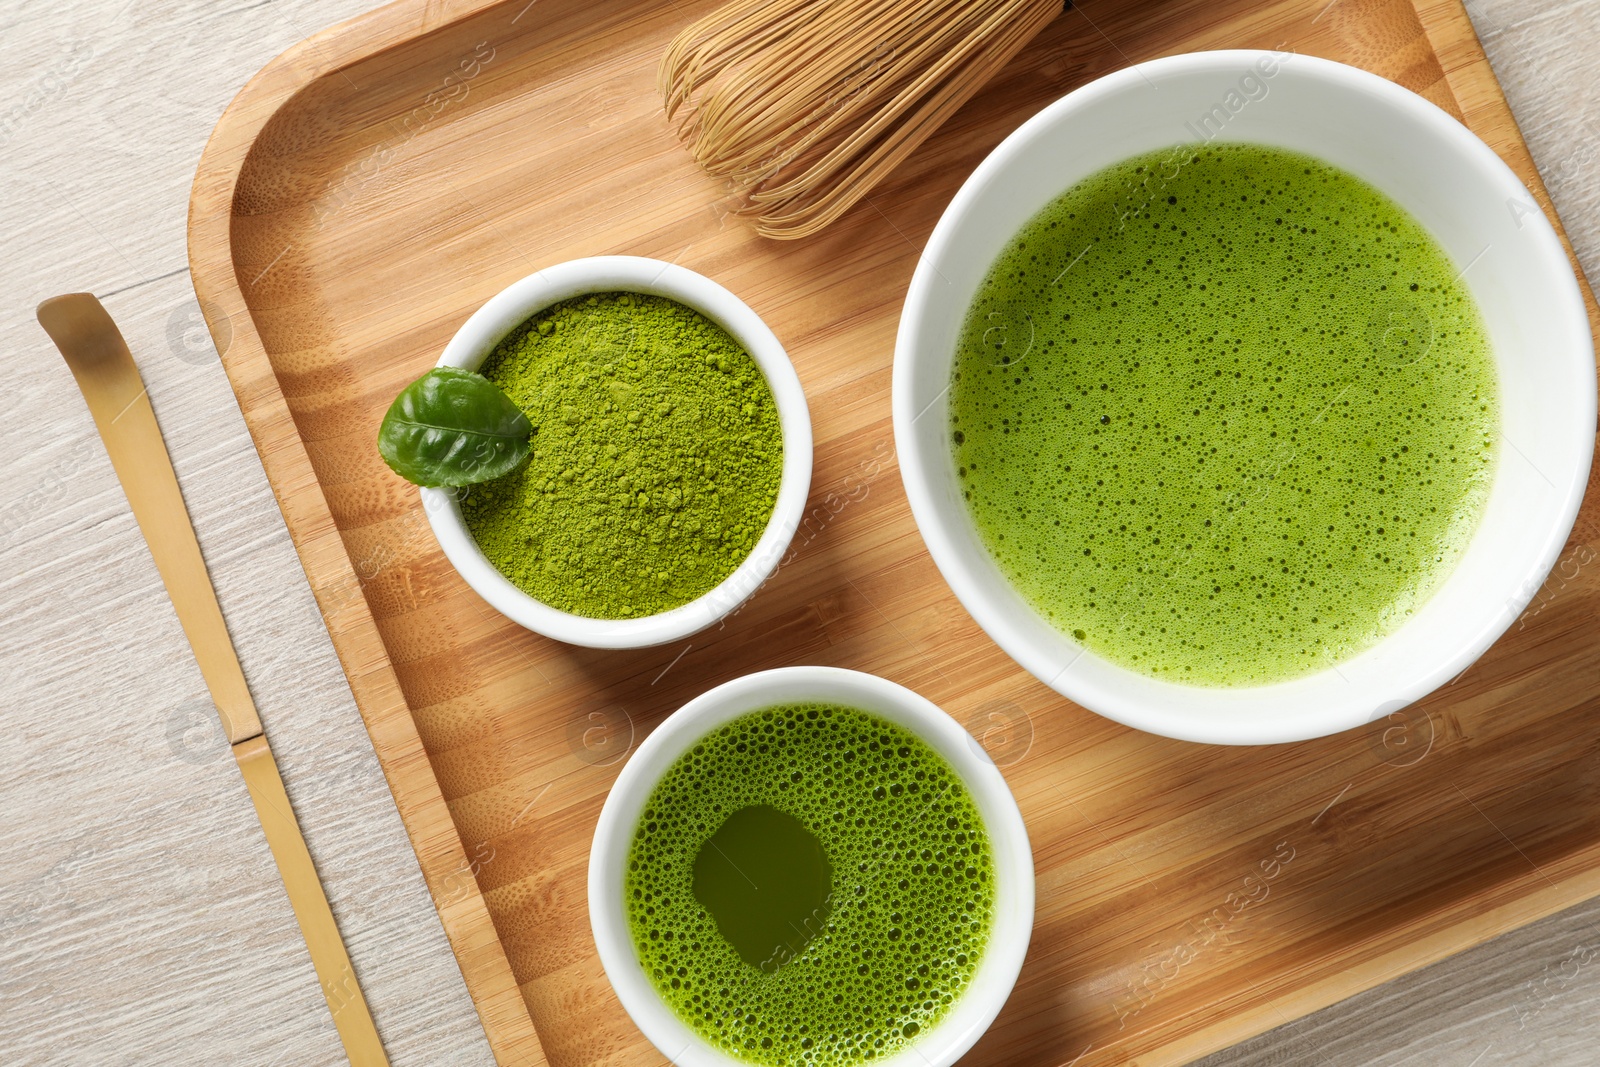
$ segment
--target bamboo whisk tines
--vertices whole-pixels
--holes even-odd
[[[697,162],[712,175],[725,179],[761,234],[780,239],[805,237],[833,222],[880,181],[1062,10],[1061,0],[734,0],[678,34],[663,57],[659,75],[666,113]]]

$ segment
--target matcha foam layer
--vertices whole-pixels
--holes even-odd
[[[1457,265],[1405,210],[1360,179],[1306,156],[1261,146],[1231,144],[1171,149],[1128,160],[1077,184],[1028,223],[1005,248],[979,289],[960,337],[950,401],[954,463],[976,527],[1003,571],[1037,611],[1092,651],[1142,673],[1191,684],[1232,685],[1279,681],[1336,664],[1397,628],[1447,577],[1475,529],[1492,480],[1498,397],[1490,344]]]
[[[749,1063],[843,1065],[882,1059],[937,1022],[970,982],[990,932],[995,871],[989,839],[969,793],[946,762],[906,730],[860,710],[822,704],[794,704],[750,713],[712,732],[668,769],[649,798],[632,844],[623,888],[635,950],[659,993],[685,1023],[717,1047]],[[824,870],[829,890],[808,916],[781,924],[793,931],[765,952],[731,944],[718,930],[731,916],[711,914],[696,893],[716,902],[740,890],[751,902],[782,857],[764,854],[742,824],[752,820],[801,843],[814,839],[826,857],[795,856],[804,880]],[[706,892],[711,863],[728,868],[722,892]],[[746,915],[757,927],[770,916]]]

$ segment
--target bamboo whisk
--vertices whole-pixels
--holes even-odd
[[[756,231],[777,240],[805,237],[828,225],[864,196],[1062,10],[1062,0],[734,0],[679,33],[667,50],[660,67],[660,83],[668,119],[678,118],[678,133],[704,170],[728,181],[742,212],[755,215]]]

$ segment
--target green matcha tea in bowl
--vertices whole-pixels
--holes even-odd
[[[745,601],[772,573],[798,526],[811,479],[812,441],[808,410],[797,376],[779,341],[749,307],[718,284],[680,266],[638,257],[606,256],[560,263],[515,283],[487,302],[453,337],[435,369],[396,398],[380,434],[380,448],[395,470],[419,484],[429,521],[448,559],[478,594],[515,622],[556,639],[595,648],[643,647],[674,640],[710,625]]]
[[[1004,778],[970,735],[928,700],[880,677],[835,668],[793,667],[752,674],[713,689],[676,711],[635,751],[606,798],[590,854],[587,904],[600,958],[623,1007],[662,1053],[681,1066],[947,1067],[977,1041],[1009,996],[1030,940],[1034,903],[1033,865],[1026,830]]]
[[[1455,119],[1400,86],[1346,65],[1287,53],[1228,51],[1170,57],[1109,75],[1052,104],[1001,144],[964,185],[932,234],[909,291],[895,348],[894,429],[910,505],[933,558],[975,620],[1018,662],[1064,696],[1127,725],[1181,739],[1250,744],[1306,739],[1362,725],[1418,699],[1460,673],[1514,621],[1557,557],[1573,525],[1588,477],[1595,427],[1595,357],[1582,295],[1559,237],[1509,167]]]

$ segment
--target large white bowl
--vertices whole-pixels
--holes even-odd
[[[1561,242],[1525,187],[1491,149],[1452,117],[1420,97],[1375,75],[1331,61],[1283,53],[1217,50],[1156,60],[1101,78],[1047,107],[1000,144],[964,184],[939,221],[918,264],[901,318],[893,372],[893,417],[900,467],[913,513],[933,558],[965,607],[998,644],[1040,680],[1081,705],[1132,727],[1180,739],[1239,744],[1300,740],[1353,728],[1418,699],[1463,671],[1510,625],[1543,582],[1572,528],[1589,472],[1596,431],[1596,382],[1592,336],[1581,294]],[[1430,230],[1461,270],[1486,322],[1499,374],[1501,431],[1498,465],[1480,527],[1455,570],[1409,620],[1373,647],[1325,671],[1264,687],[1206,688],[1155,680],[1092,655],[1041,617],[1009,584],[980,540],[960,493],[949,438],[947,394],[958,333],[977,287],[1003,246],[1031,216],[1083,177],[1136,154],[1212,138],[1280,146],[1313,155],[1365,179],[1401,204]]]
[[[604,256],[562,262],[519,280],[497,294],[467,320],[449,342],[437,365],[477,370],[502,339],[531,316],[559,302],[588,293],[627,291],[667,297],[699,312],[723,328],[748,351],[764,375],[777,405],[784,458],[774,512],[749,556],[720,584],[686,605],[651,616],[613,620],[578,616],[545,604],[518,588],[486,558],[465,524],[455,490],[422,488],[426,516],[445,555],[470,586],[492,606],[524,627],[568,643],[607,649],[644,647],[674,641],[705,628],[735,610],[767,580],[786,551],[801,520],[809,492],[813,461],[813,438],[807,403],[795,370],[780,342],[755,312],[724,287],[686,268],[647,257]]]
[[[783,704],[818,702],[854,707],[880,716],[916,735],[950,764],[968,789],[989,834],[995,866],[994,911],[988,944],[968,987],[939,1023],[922,1033],[902,1052],[876,1063],[880,1067],[948,1067],[976,1042],[1004,1005],[1020,971],[1031,936],[1034,913],[1034,870],[1027,832],[1009,787],[982,747],[948,715],[924,697],[880,677],[849,670],[816,666],[782,668],[748,675],[718,686],[680,708],[649,736],[628,761],[606,799],[595,832],[588,873],[588,908],[600,959],[618,998],[643,1033],[677,1067],[737,1067],[743,1063],[716,1049],[690,1029],[658,996],[635,953],[623,901],[623,880],[632,837],[647,799],[665,770],[705,735],[745,713]]]

